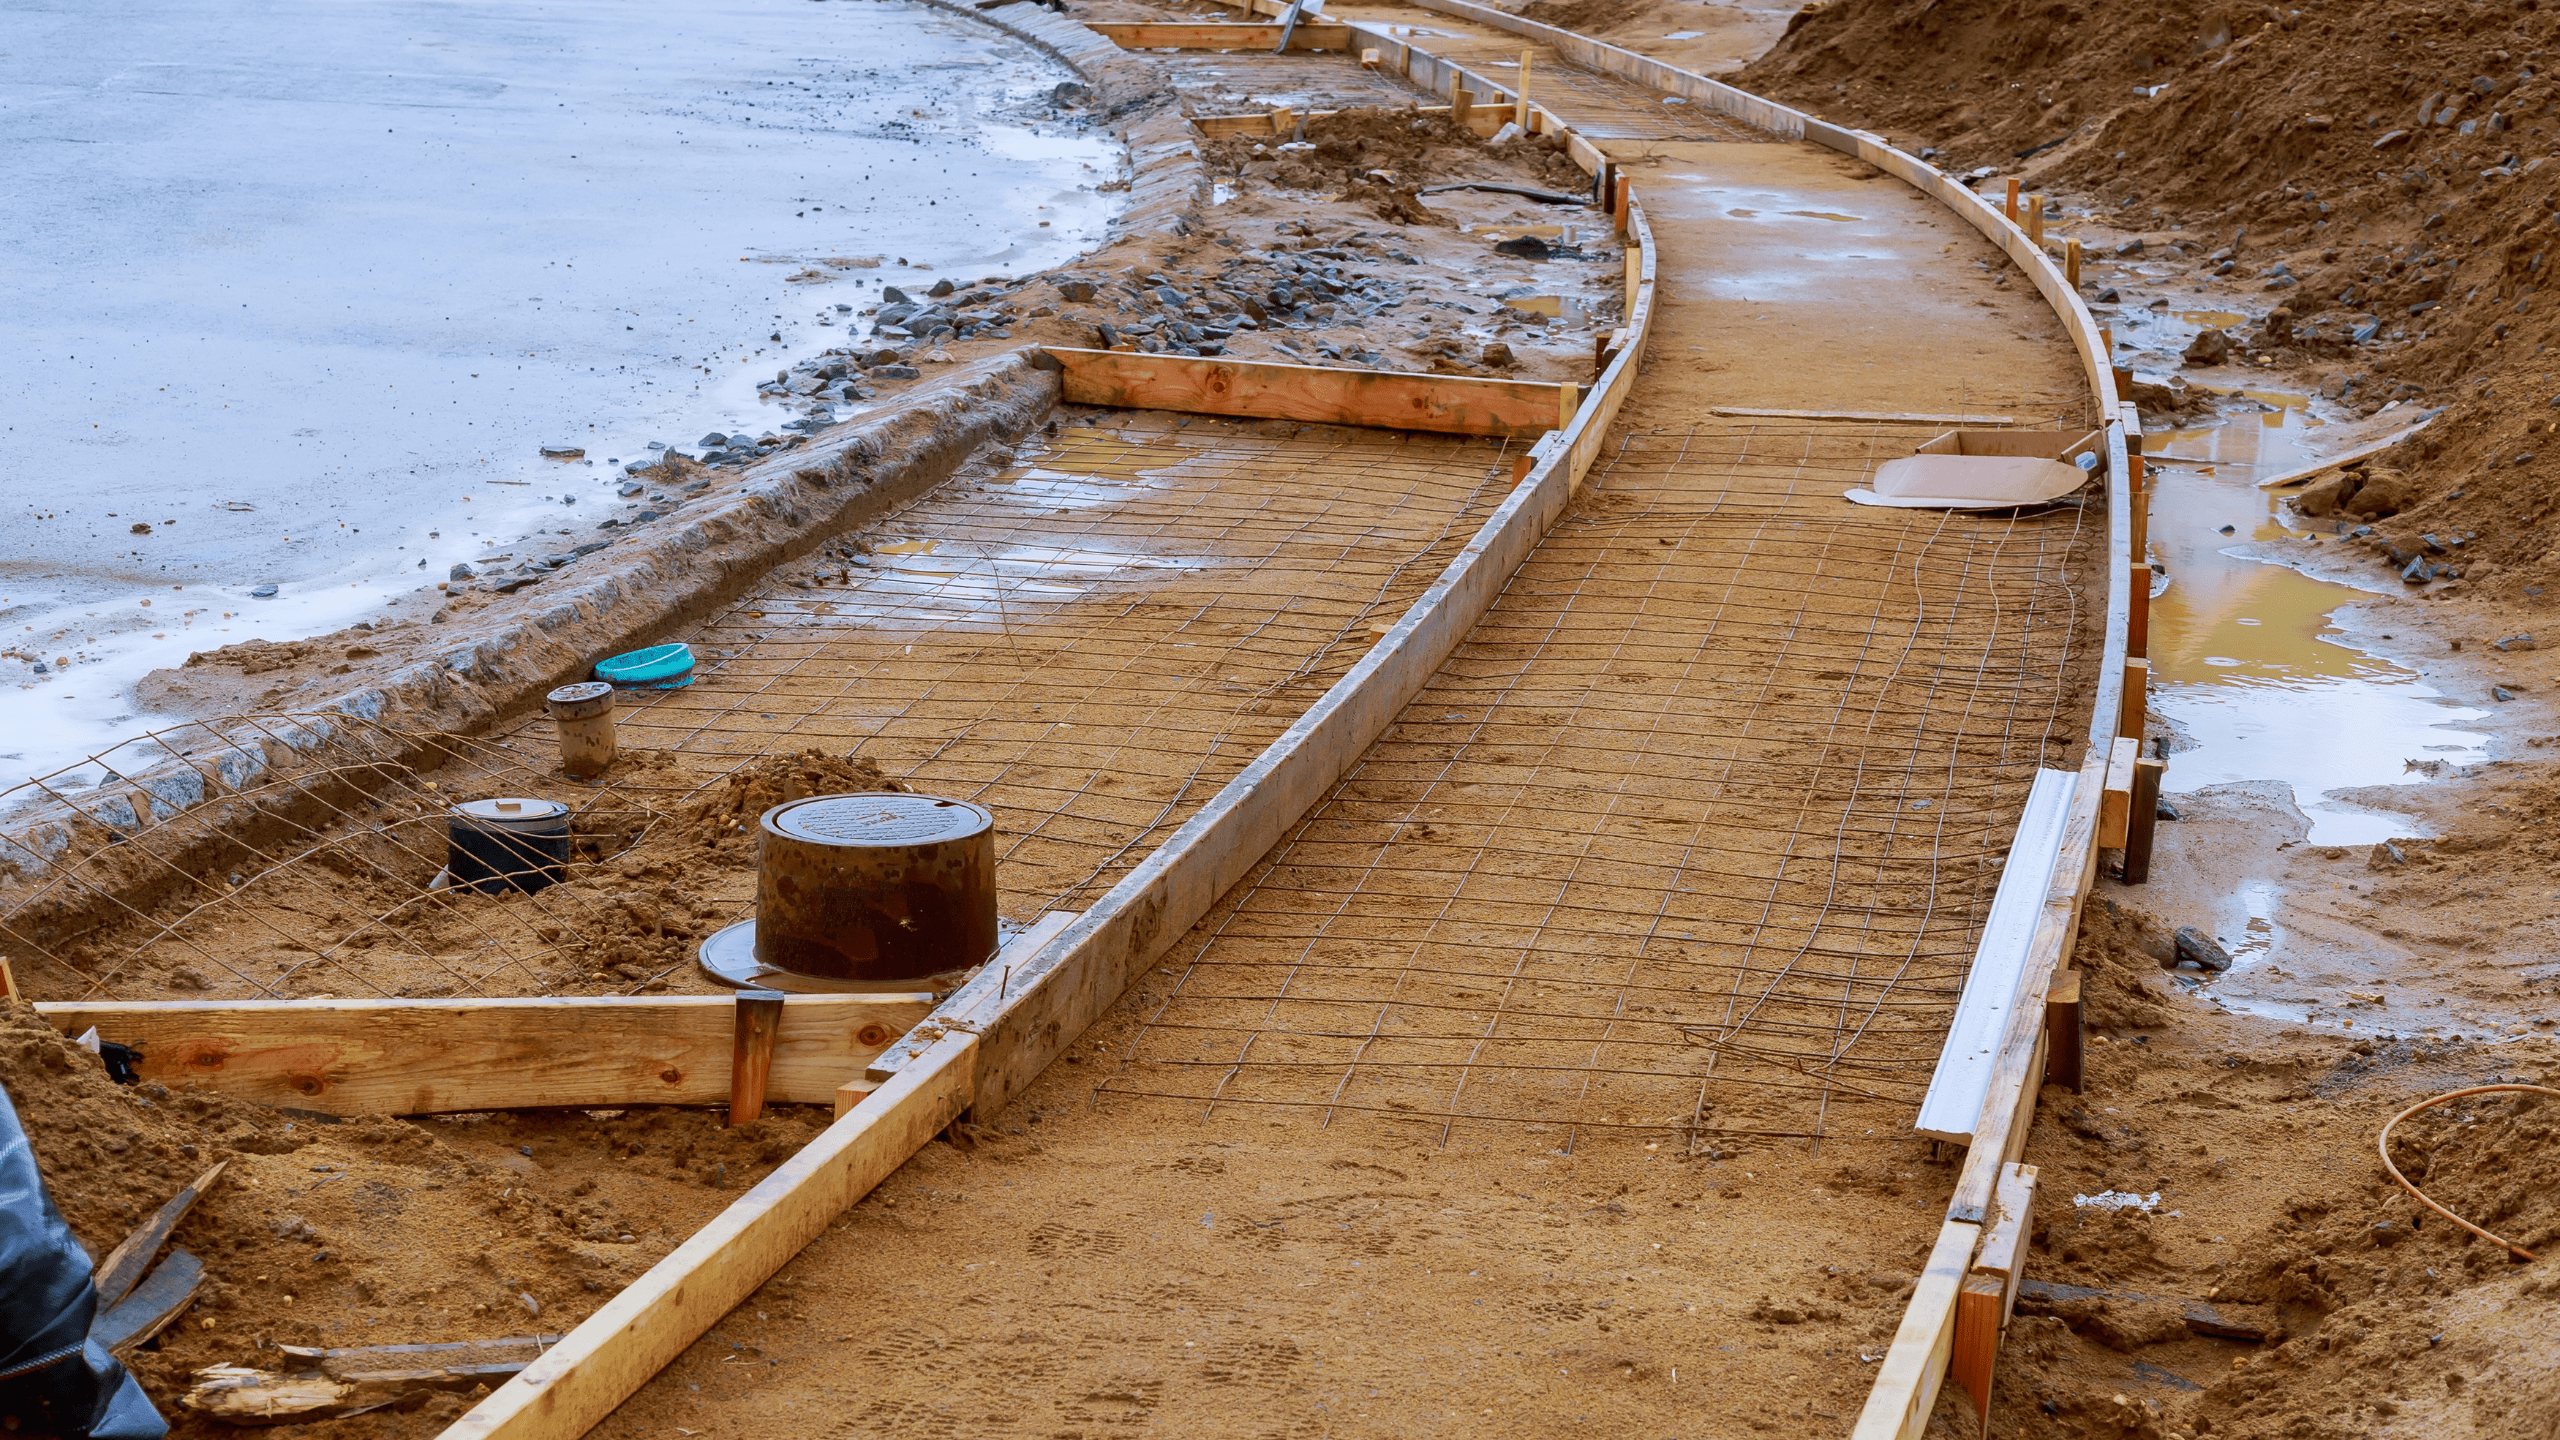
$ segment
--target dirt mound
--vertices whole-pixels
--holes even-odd
[[[178,1434],[238,1434],[190,1416],[175,1403],[195,1369],[220,1362],[274,1367],[273,1343],[356,1346],[565,1332],[826,1124],[812,1107],[781,1107],[733,1131],[704,1111],[646,1110],[459,1116],[417,1121],[287,1113],[205,1092],[115,1085],[96,1057],[53,1032],[29,1005],[0,1000],[0,1073],[57,1205],[90,1253],[101,1256],[181,1188],[220,1162],[225,1172],[177,1229],[173,1243],[205,1261],[206,1279],[189,1311],[131,1364]],[[469,1397],[451,1397],[412,1415],[389,1413],[334,1422],[329,1434],[346,1440],[432,1434]]]
[[[1309,149],[1289,149],[1279,137],[1228,136],[1206,143],[1203,157],[1213,172],[1248,177],[1279,188],[1333,193],[1345,200],[1367,202],[1373,213],[1394,224],[1447,226],[1455,223],[1424,203],[1419,186],[1471,179],[1499,179],[1578,195],[1591,183],[1565,154],[1561,136],[1537,136],[1493,146],[1441,113],[1423,114],[1411,109],[1361,108],[1307,120],[1302,137]]]
[[[2394,2],[2312,13],[2266,6],[2182,4],[2141,13],[2054,6],[2025,12],[1983,0],[1914,8],[1877,0],[1843,0],[1809,16],[1740,77],[1740,83],[1833,119],[1894,134],[1952,172],[1984,166],[2086,199],[2085,223],[2146,241],[2149,255],[2185,261],[2268,310],[2234,337],[2250,359],[2335,366],[2329,396],[2369,413],[2395,398],[2453,407],[2424,437],[2377,463],[2405,474],[2362,545],[2374,562],[2406,571],[2411,559],[2504,601],[2535,601],[2553,577],[2555,557],[2539,522],[2560,500],[2560,455],[2546,403],[2556,396],[2542,352],[2555,336],[2553,307],[2538,302],[2560,198],[2560,168],[2538,155],[2553,83],[2534,74],[2535,57],[2560,33],[2560,15],[2526,3],[2446,8]]]
[[[730,772],[725,781],[682,805],[673,818],[670,835],[701,845],[755,842],[757,818],[775,806],[812,795],[909,790],[907,786],[888,779],[876,761],[867,757],[835,756],[814,748],[793,754],[763,757]]]

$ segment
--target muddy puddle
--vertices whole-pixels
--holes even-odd
[[[2181,733],[2167,785],[2178,793],[2235,781],[2274,780],[2289,786],[2317,845],[2354,845],[2423,832],[2416,819],[2333,799],[2334,792],[2367,786],[2423,782],[2423,761],[2466,763],[2481,758],[2488,736],[2463,726],[2486,712],[2449,703],[2406,668],[2360,649],[2332,617],[2337,608],[2376,594],[2234,552],[2248,543],[2314,535],[2331,542],[2338,528],[2322,520],[2295,529],[2279,492],[2258,490],[2256,479],[2310,462],[2326,447],[2308,397],[2269,390],[2247,392],[2263,411],[2230,415],[2214,426],[2149,433],[2145,447],[2153,456],[2149,557],[2168,577],[2155,585],[2150,634],[2155,708]]]

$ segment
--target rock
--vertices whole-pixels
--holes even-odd
[[[1508,368],[1516,362],[1511,348],[1506,342],[1492,341],[1484,345],[1481,352],[1481,363],[1490,368]]]
[[[2218,533],[2225,536],[2234,535],[2236,527],[2232,525],[2227,524],[2218,528]]]
[[[873,367],[868,373],[870,377],[876,380],[912,380],[920,378],[921,371],[914,366],[903,364],[887,364]]]
[[[1051,103],[1058,105],[1068,105],[1080,102],[1091,93],[1082,82],[1070,80],[1060,82],[1053,87],[1050,95]]]
[[[2182,816],[2175,806],[2170,802],[2164,800],[2157,803],[2155,810],[2156,817],[2160,820],[2175,822],[2182,820]]]
[[[2353,472],[2339,472],[2322,478],[2306,487],[2296,498],[2296,508],[2306,517],[2327,517],[2342,509],[2361,484],[2361,478]]]
[[[2520,634],[2503,638],[2492,642],[2494,648],[2503,652],[2519,650],[2528,651],[2537,649],[2534,637],[2530,634]]]
[[[2142,255],[2146,247],[2144,240],[2137,237],[2123,242],[2116,246],[2113,252],[2118,258],[2128,258]]]
[[[545,458],[559,460],[572,460],[584,458],[585,451],[580,447],[556,446],[539,447],[541,455]]]
[[[1180,307],[1185,299],[1180,292],[1169,285],[1160,285],[1150,293],[1160,304],[1171,307]]]
[[[899,287],[892,285],[882,287],[881,302],[883,307],[891,305],[910,305],[914,303],[910,296]]]
[[[1061,279],[1055,286],[1061,298],[1072,303],[1088,303],[1096,297],[1098,289],[1093,281],[1080,279]]]
[[[697,444],[700,448],[715,449],[724,448],[730,444],[730,437],[721,432],[711,432],[701,437]]]
[[[2264,332],[2270,341],[2281,343],[2290,340],[2296,317],[2288,307],[2281,306],[2269,312],[2262,324]]]
[[[2344,506],[2351,512],[2366,519],[2378,519],[2397,514],[2413,501],[2413,488],[2404,472],[2377,466],[2367,468],[2364,480]]]
[[[619,484],[616,491],[618,498],[627,498],[640,494],[646,488],[638,481],[626,481]]]
[[[2373,846],[2368,854],[2368,869],[2377,870],[2406,865],[2407,861],[2406,855],[2394,841],[2386,840]]]
[[[2434,533],[2424,533],[2419,536],[2420,541],[2427,553],[2440,555],[2448,553],[2447,549]]]
[[[2199,332],[2185,348],[2182,358],[2189,364],[2204,365],[2220,364],[2229,357],[2233,347],[2229,336],[2221,330],[2208,328]]]
[[[2422,557],[2412,557],[2408,563],[2400,572],[2400,579],[2406,584],[2424,584],[2434,578],[2434,568]]]
[[[2215,972],[2229,971],[2233,962],[2230,956],[2212,937],[2192,927],[2178,927],[2174,934],[2177,959],[2184,963],[2191,963],[2202,969]]]
[[[2120,298],[2118,290],[2113,287],[2107,287],[2099,292],[2094,298],[2095,303],[2106,304],[2118,303]]]
[[[939,298],[951,295],[958,289],[948,277],[936,281],[927,291],[928,298]]]
[[[2492,698],[2500,702],[2510,702],[2517,698],[2516,692],[2504,686],[2493,685],[2491,690]]]
[[[450,567],[448,577],[450,581],[466,581],[476,578],[478,572],[470,563],[456,563]]]
[[[1503,255],[1534,260],[1546,260],[1553,253],[1552,248],[1540,237],[1529,235],[1502,241],[1493,247],[1495,252]]]
[[[130,526],[129,533],[137,535],[147,535],[152,533],[152,526],[146,522],[135,522]]]
[[[279,593],[279,587],[275,584],[270,583],[256,586],[251,589],[249,593],[252,598],[273,598]]]

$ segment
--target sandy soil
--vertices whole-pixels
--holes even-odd
[[[854,1435],[1097,1433],[1153,1424],[1212,1434],[1566,1433],[1589,1425],[1704,1433],[1842,1434],[1858,1405],[1936,1222],[1953,1167],[1892,1124],[1840,1123],[1820,1145],[1733,1132],[1781,1128],[1796,1107],[1763,1096],[1686,1133],[1419,1122],[1368,1108],[1186,1106],[1106,1092],[1178,977],[1153,975],[1011,1109],[935,1143],[606,1423],[606,1433],[749,1434],[818,1422]],[[2047,1186],[2031,1274],[2045,1280],[2245,1306],[2271,1327],[2264,1345],[2195,1337],[2155,1300],[2065,1301],[2013,1328],[1991,1422],[2001,1436],[2541,1436],[2560,1407],[2544,1280],[2413,1207],[2379,1171],[2372,1137],[2395,1109],[2432,1092],[2496,1079],[2553,1080],[2553,1047],[2531,1023],[2545,977],[2510,957],[2546,953],[2514,901],[2544,865],[2544,778],[2522,754],[2475,779],[2392,797],[2440,828],[2393,859],[2288,846],[2284,803],[2261,794],[2179,795],[2192,819],[2163,826],[2159,880],[2093,900],[2077,962],[2092,975],[2087,1093],[2047,1090],[2028,1149]],[[1786,147],[1710,144],[1655,153],[1667,288],[1654,360],[1622,426],[1683,435],[1712,404],[2072,411],[2074,367],[2048,316],[1990,265],[1961,282],[1919,278],[1907,312],[1866,303],[1874,275],[1935,276],[1937,255],[1988,249],[1844,161],[1785,164]],[[2381,1002],[2331,995],[2339,1025],[2288,1026],[2216,1009],[2156,963],[2175,925],[2229,926],[2234,869],[2305,890],[2327,877],[2337,956],[2378,934],[2403,961]],[[2547,1104],[2499,1100],[2405,1126],[2396,1157],[2446,1203],[2528,1246],[2558,1244]],[[2460,579],[2390,604],[2394,642],[2435,675],[2521,680],[2517,736],[2547,725],[2534,654],[2480,651],[2517,614],[2508,589]],[[657,1177],[755,1155],[678,1128],[606,1190],[607,1161],[565,1143],[558,1167],[616,1207],[581,1222],[571,1197],[516,1221],[536,1233],[615,1224],[634,1206],[696,1195]],[[1700,477],[1636,467],[1577,518],[1618,543]],[[553,1119],[352,1130],[423,1133],[473,1176]],[[1447,693],[1407,718],[1404,761],[1495,760],[1446,726]],[[157,1382],[209,1357],[248,1358],[221,1311],[147,1370]],[[1788,272],[1820,234],[1838,278],[1769,307],[1753,282]],[[355,1276],[309,1317],[321,1334],[371,1317]],[[110,1236],[140,1193],[73,1206],[85,1237]],[[2487,407],[2442,453],[2460,460],[2511,419]],[[2325,994],[2367,972],[2298,964],[2284,979]],[[2144,1212],[2073,1205],[2108,1191],[2161,1196]],[[2460,489],[2413,462],[2432,517]],[[426,1413],[358,1421],[400,1435],[431,1430]],[[1429,823],[1395,832],[1389,848],[1450,842]],[[444,1338],[432,1304],[393,1338]],[[76,1152],[103,1120],[37,1142]],[[1336,240],[1385,221],[1338,211]],[[1934,1431],[1972,1433],[1950,1399]],[[1175,262],[1206,274],[1208,236]],[[504,1314],[504,1286],[465,1298]]]

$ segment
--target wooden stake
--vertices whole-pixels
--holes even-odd
[[[2133,885],[2147,882],[2158,817],[2159,794],[2166,767],[2164,759],[2143,758],[2137,760],[2131,789],[2129,823],[2123,858],[2123,883]]]
[[[1615,177],[1614,192],[1615,202],[1613,208],[1616,235],[1623,241],[1628,235],[1630,224],[1631,186],[1630,177],[1620,174]]]
[[[2047,1050],[2043,1083],[2065,1086],[2077,1094],[2082,1090],[2084,1038],[2081,998],[2081,972],[2065,969],[2054,976],[2046,997]]]
[[[2041,194],[2029,196],[2026,229],[2031,242],[2041,250],[2043,243],[2043,220],[2044,198]]]
[[[2147,659],[2128,659],[2125,665],[2123,695],[2119,718],[2118,734],[2138,739],[2142,736],[2147,712],[2147,694],[2151,665]]]
[[[2137,557],[2130,566],[2128,573],[2130,599],[2127,634],[2127,655],[2134,658],[2148,658],[2147,644],[2152,572],[2147,563]]]
[[[2006,194],[2004,204],[2004,217],[2014,225],[2019,219],[2020,182],[2015,177],[2006,181]]]
[[[737,994],[729,1122],[734,1127],[761,1116],[785,997],[781,992],[745,988]]]
[[[1361,51],[1360,62],[1364,68],[1374,72],[1379,68],[1380,60],[1379,51],[1373,48],[1365,48]]]
[[[1954,1317],[1954,1337],[1950,1355],[1948,1376],[1965,1390],[1975,1412],[1983,1434],[1987,1435],[1992,1375],[1996,1363],[2004,1286],[1996,1279],[1986,1276],[1967,1276],[1957,1294]]]
[[[1516,105],[1515,122],[1524,134],[1531,133],[1532,120],[1529,90],[1533,52],[1528,50],[1522,50],[1519,61],[1519,76],[1516,93]]]
[[[1514,456],[1513,469],[1513,477],[1515,486],[1526,481],[1535,465],[1535,459],[1533,454],[1525,450]]]
[[[1562,382],[1559,388],[1559,417],[1556,429],[1563,430],[1571,427],[1579,402],[1579,387],[1573,382]]]
[[[2134,763],[2139,753],[2139,740],[2129,737],[2119,737],[2113,744],[2102,798],[2097,843],[2099,849],[2121,849],[2124,845],[2133,779]]]
[[[1452,118],[1455,124],[1463,129],[1471,127],[1472,110],[1475,99],[1475,92],[1461,86],[1452,86]]]
[[[2067,283],[2076,290],[2080,286],[2082,250],[2081,241],[2076,238],[2066,239],[2065,270]]]
[[[1272,133],[1276,136],[1286,135],[1290,132],[1294,119],[1291,107],[1282,106],[1274,109],[1270,115]]]

